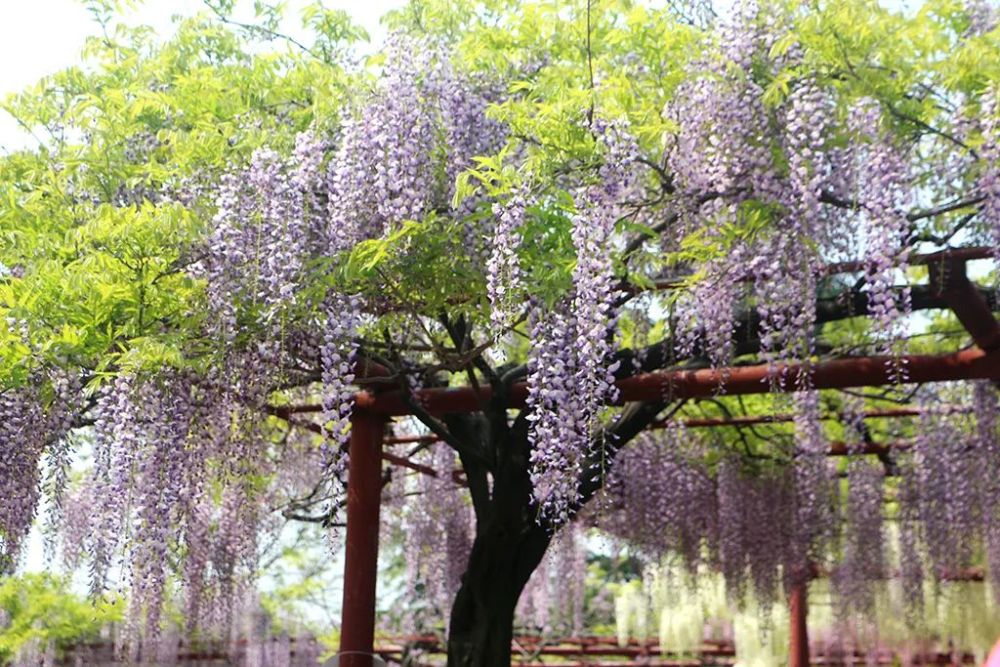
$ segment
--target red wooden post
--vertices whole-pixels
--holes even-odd
[[[794,585],[789,596],[790,625],[789,667],[809,667],[810,663],[807,617],[808,609],[807,603],[808,591],[808,581],[805,577]]]
[[[381,480],[381,450],[386,418],[370,411],[356,410],[353,418],[349,449],[346,539],[340,649],[340,666],[345,667],[372,667],[374,636]]]

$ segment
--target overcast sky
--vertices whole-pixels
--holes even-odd
[[[80,0],[0,0],[0,97],[20,90],[44,76],[77,63],[86,37],[96,33],[97,26]],[[146,0],[128,14],[128,22],[153,26],[160,34],[169,35],[172,30],[174,15],[192,15],[206,8],[201,0]],[[326,7],[347,9],[377,41],[382,32],[379,27],[379,18],[389,10],[403,4],[403,0],[325,0]],[[0,111],[0,147],[14,148],[26,145],[27,139],[8,115]],[[304,0],[289,0],[287,32],[294,33],[300,26],[296,9],[305,4]]]

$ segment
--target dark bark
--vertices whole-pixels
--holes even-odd
[[[511,645],[515,607],[523,588],[543,557],[551,539],[548,530],[535,522],[533,517],[525,516],[528,506],[526,502],[518,512],[511,504],[507,511],[499,511],[478,530],[470,561],[451,613],[448,644],[448,665],[452,667],[505,667],[511,665]]]
[[[551,539],[550,529],[537,523],[533,509],[528,461],[527,420],[519,417],[510,429],[492,429],[489,438],[496,451],[501,453],[494,471],[493,495],[487,499],[476,501],[477,527],[472,553],[451,613],[448,644],[448,666],[453,667],[489,667],[510,665],[514,611],[520,594],[532,573],[540,562]],[[471,435],[473,431],[483,433],[466,421],[464,429],[455,419],[448,425],[456,432]],[[487,473],[473,465],[473,471],[466,467],[472,487]],[[497,435],[506,442],[496,441]]]
[[[461,438],[485,437],[498,453],[492,496],[484,501],[481,494],[473,494],[477,517],[477,532],[468,566],[451,612],[448,645],[448,667],[490,667],[510,665],[514,612],[520,594],[543,557],[554,533],[553,527],[539,523],[532,495],[529,465],[528,420],[523,412],[509,428],[499,427],[485,430],[482,416],[462,416],[449,419],[448,426],[452,433]],[[613,427],[599,439],[605,445],[603,465],[607,465],[621,447],[653,421],[664,406],[660,404],[633,404],[626,408]],[[589,462],[580,484],[581,506],[590,500],[601,488],[603,480],[595,471],[601,462]],[[471,489],[486,481],[486,471],[474,464],[466,467]]]

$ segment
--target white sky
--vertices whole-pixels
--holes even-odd
[[[80,0],[0,0],[0,98],[20,90],[45,76],[77,63],[86,37],[97,33],[98,27]],[[172,31],[172,15],[188,16],[206,9],[201,0],[146,0],[128,14],[127,23],[151,25],[164,36]],[[405,3],[401,0],[325,0],[326,7],[345,9],[378,41],[382,33],[378,20],[389,10]],[[0,147],[11,149],[24,146],[28,140],[7,113],[0,112]],[[294,35],[301,30],[297,9],[307,3],[302,0],[289,0],[286,32]],[[244,0],[241,5],[251,5]]]

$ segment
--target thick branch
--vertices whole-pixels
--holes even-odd
[[[414,398],[411,392],[405,391],[405,399],[412,415],[416,418],[458,453],[463,460],[474,461],[489,471],[491,462],[476,448],[476,443],[467,442],[451,433],[447,426],[425,409],[418,400]]]
[[[487,468],[476,458],[459,452],[459,456],[466,476],[474,510],[476,514],[477,522],[484,521],[491,508],[487,472]],[[458,438],[467,443],[481,442],[488,437],[481,419],[477,420],[477,415],[449,415],[444,418],[449,428]]]
[[[587,462],[580,484],[580,507],[589,502],[604,485],[606,474],[620,449],[656,421],[658,416],[667,406],[666,400],[640,403],[632,403],[626,406],[615,423],[599,436],[601,440],[594,448],[594,453]],[[684,401],[678,401],[674,411],[680,408]]]
[[[704,366],[700,359],[702,352],[696,348],[692,359],[678,360],[673,356],[674,345],[668,340],[662,340],[638,350],[624,349],[615,354],[615,360],[621,362],[615,378],[622,379],[639,373],[659,370],[675,365],[680,361],[694,361],[693,366]],[[830,299],[817,301],[816,324],[820,325],[844,320],[863,315],[868,311],[867,293],[850,289]],[[758,353],[760,345],[757,335],[760,323],[756,308],[748,308],[736,316],[734,356],[740,356]],[[952,306],[947,299],[930,285],[917,285],[910,288],[912,311],[948,309]],[[997,298],[994,291],[975,286],[971,286],[993,311],[997,310]],[[512,383],[522,380],[527,374],[527,367],[522,365],[505,374],[504,380]]]

